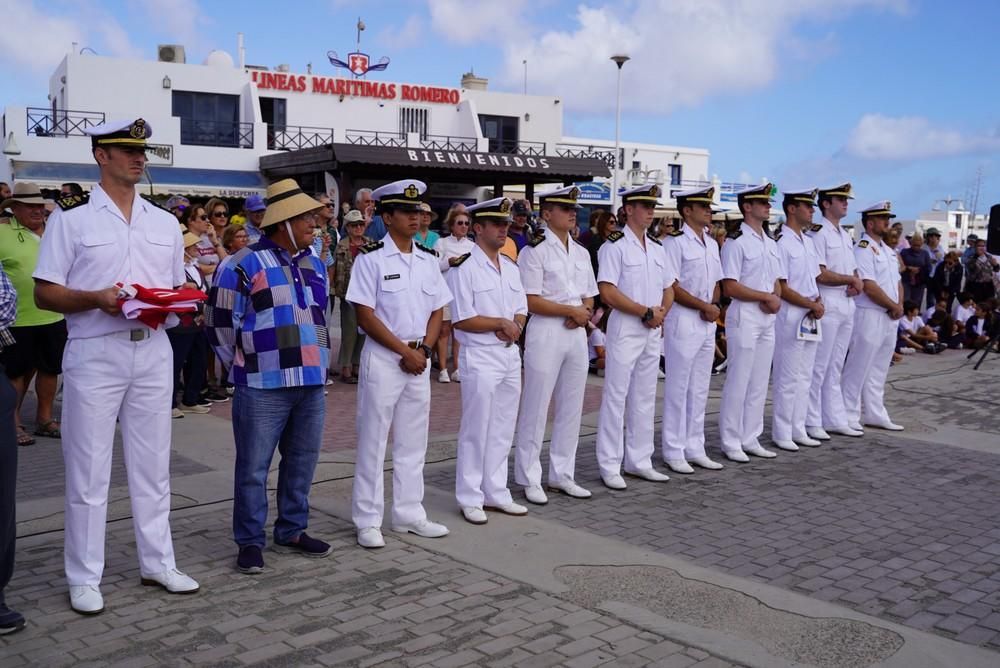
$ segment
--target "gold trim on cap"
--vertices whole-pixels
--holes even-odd
[[[382,199],[377,202],[382,205],[389,204],[400,204],[413,205],[418,206],[423,203],[421,200],[405,199]]]
[[[574,205],[578,203],[576,199],[569,199],[554,197],[541,198],[543,203],[554,203]]]
[[[106,138],[104,139],[97,139],[95,143],[108,145],[115,144],[120,144],[140,146],[146,146],[147,144],[145,139],[116,138]]]

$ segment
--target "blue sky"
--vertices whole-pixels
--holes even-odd
[[[585,3],[546,0],[383,2],[352,3],[341,1],[268,3],[197,0],[66,1],[0,0],[6,29],[0,55],[4,81],[0,104],[38,104],[44,102],[48,76],[73,40],[104,55],[153,58],[157,43],[185,44],[189,62],[200,62],[212,48],[235,52],[236,31],[245,32],[250,63],[273,66],[284,62],[300,73],[310,61],[317,73],[332,72],[325,53],[352,51],[359,13],[367,25],[361,45],[373,58],[390,57],[389,70],[377,77],[396,81],[455,85],[468,68],[490,79],[490,89],[522,90],[522,60],[529,60],[529,92],[559,95],[565,102],[565,134],[614,137],[614,67],[607,56],[622,49],[634,58],[624,68],[622,137],[629,140],[703,147],[711,151],[710,170],[725,181],[770,179],[787,188],[853,181],[860,205],[886,197],[904,217],[911,217],[945,197],[971,197],[978,169],[982,174],[978,212],[1000,200],[998,58],[993,31],[1000,22],[1000,3],[957,0],[947,3],[921,0],[601,0]]]

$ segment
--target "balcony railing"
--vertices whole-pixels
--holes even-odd
[[[368,146],[395,147],[406,148],[406,138],[398,133],[362,130],[349,129],[345,131],[345,137],[348,144]]]
[[[467,151],[472,152],[477,151],[478,147],[478,140],[473,137],[461,137],[441,135],[432,135],[428,134],[421,138],[421,145],[424,149],[437,150]]]
[[[271,150],[295,150],[307,148],[315,148],[334,143],[334,130],[330,128],[325,128],[301,126],[279,126],[268,124],[267,148]]]
[[[239,148],[252,149],[254,144],[254,138],[253,123],[245,122],[201,120],[181,117],[180,121],[181,127],[181,145],[188,145]]]
[[[615,169],[615,155],[613,149],[603,149],[585,145],[577,144],[558,144],[556,147],[556,155],[569,158],[589,158],[601,160],[608,166],[609,170]]]
[[[495,153],[499,153],[511,155],[530,156],[545,156],[546,144],[542,142],[504,140],[489,139],[489,151]]]
[[[105,114],[101,112],[94,112],[38,108],[27,107],[26,112],[27,125],[26,130],[28,135],[51,137],[88,136],[84,133],[84,129],[105,123]]]

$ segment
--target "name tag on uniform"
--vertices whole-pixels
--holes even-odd
[[[400,278],[400,274],[392,274],[388,275],[384,275],[383,279],[386,280],[391,280],[398,279]]]

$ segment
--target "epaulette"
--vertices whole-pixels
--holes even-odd
[[[415,243],[417,248],[425,252],[436,256],[438,255],[436,251],[418,242]]]
[[[824,227],[820,224],[815,224],[810,226],[809,231],[816,233],[817,232],[821,231]]]
[[[620,231],[613,231],[608,235],[607,240],[613,243],[618,241],[624,237],[624,233]]]
[[[727,238],[730,239],[734,240],[739,238],[743,235],[743,231],[738,229],[727,235]]]
[[[773,236],[773,239],[776,243],[782,237],[782,233],[780,231]]]
[[[539,232],[526,244],[532,247],[536,247],[545,241],[545,237],[544,233]]]
[[[471,253],[467,253],[462,255],[458,256],[450,261],[450,266],[455,267],[459,266],[468,259],[471,255]]]
[[[142,195],[139,196],[146,202],[154,206],[155,207],[167,212],[174,216],[173,212],[163,206],[154,200],[150,197]]]
[[[378,250],[384,246],[384,241],[375,241],[364,245],[360,247],[359,252],[362,253],[369,253]]]
[[[500,253],[500,257],[506,259],[512,263],[516,265],[517,263],[518,262],[514,259],[503,253]]]
[[[662,245],[662,242],[651,234],[647,233],[647,238],[658,245]]]
[[[85,194],[83,195],[70,195],[57,199],[56,203],[60,208],[61,210],[66,211],[77,207],[87,203],[89,200],[89,194]]]
[[[683,234],[683,230],[681,229],[678,229],[668,232],[668,236],[675,237],[682,236]]]
[[[868,240],[863,240],[859,241],[858,246],[860,248],[866,248],[870,245],[869,244]]]

